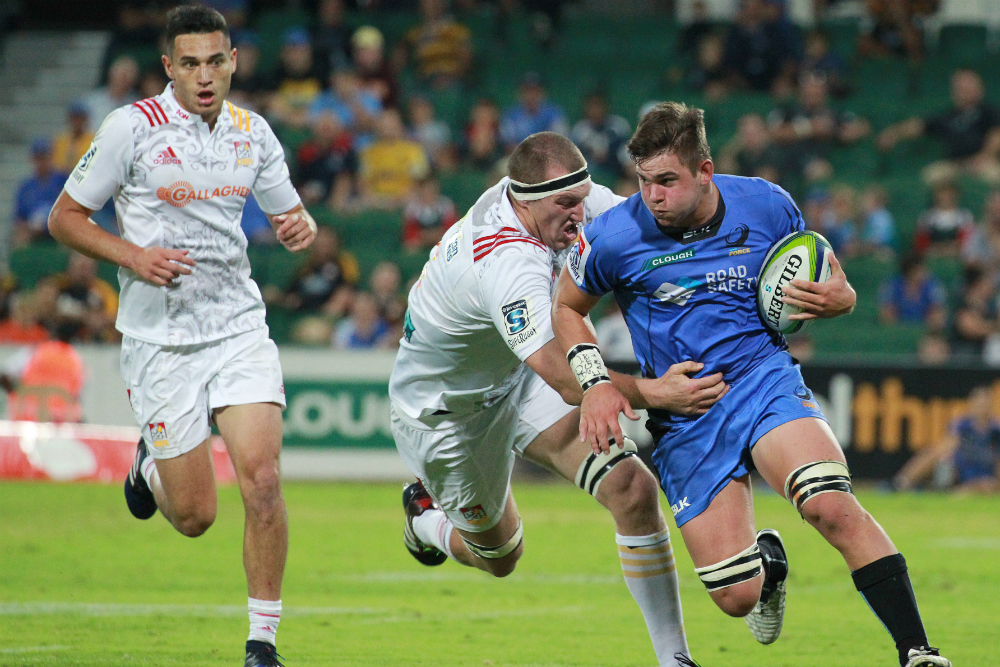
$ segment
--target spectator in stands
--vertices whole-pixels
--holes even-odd
[[[199,3],[215,9],[222,14],[231,29],[239,29],[245,26],[250,9],[248,0],[199,0]]]
[[[351,39],[351,47],[352,63],[358,74],[362,88],[368,91],[379,100],[383,108],[396,108],[399,103],[399,85],[396,75],[385,54],[384,37],[378,29],[372,26],[362,26],[355,31]]]
[[[506,110],[501,120],[500,133],[505,150],[508,154],[522,141],[531,134],[543,131],[550,131],[568,136],[569,128],[564,111],[557,105],[548,101],[545,87],[541,75],[536,72],[528,72],[522,79],[518,87],[518,103]]]
[[[250,245],[257,246],[272,246],[277,244],[276,234],[267,216],[262,210],[253,194],[249,193],[246,198],[240,222],[241,228],[247,238]]]
[[[16,194],[12,238],[12,243],[15,248],[24,246],[32,242],[51,239],[47,227],[48,214],[59,195],[67,178],[66,173],[56,171],[53,163],[52,144],[47,138],[39,137],[32,142],[30,150],[33,168],[33,174],[19,184]]]
[[[770,129],[762,116],[756,113],[749,113],[739,118],[737,128],[737,134],[719,150],[718,167],[720,173],[727,173],[750,177],[759,177],[780,185],[786,185],[785,174],[794,171],[789,151],[776,145],[772,140]]]
[[[358,184],[363,206],[370,208],[389,209],[400,209],[416,190],[417,182],[431,170],[428,156],[420,144],[407,138],[406,131],[398,110],[388,109],[382,112],[378,125],[378,137],[375,142],[360,151]]]
[[[413,197],[407,202],[404,210],[403,233],[403,245],[406,250],[414,252],[426,251],[438,243],[446,230],[458,220],[456,209],[451,199],[441,194],[439,181],[435,175],[430,172],[419,180]]]
[[[109,78],[109,71],[116,58],[130,52],[138,52],[159,46],[165,19],[165,8],[156,6],[163,3],[147,2],[140,0],[129,0],[131,1],[113,3],[118,7],[117,22],[112,31],[111,38],[106,47],[101,65],[101,74]],[[91,109],[91,120],[98,126],[103,120],[104,116],[96,117]]]
[[[9,392],[8,397],[9,418],[13,420],[61,423],[78,423],[82,421],[82,409],[80,397],[85,379],[85,369],[82,359],[70,343],[74,336],[74,323],[66,322],[59,327],[56,339],[42,342],[9,360],[0,377],[0,385]]]
[[[264,89],[267,94],[267,107],[269,120],[294,128],[302,128],[307,124],[309,107],[322,91],[328,78],[325,66],[314,58],[309,34],[304,28],[295,27],[287,29],[283,35],[277,68],[265,79]]]
[[[900,259],[900,273],[886,282],[880,287],[879,298],[880,320],[884,325],[892,325],[897,323],[922,324],[931,332],[943,331],[947,315],[946,305],[947,293],[941,282],[927,271],[923,257],[915,252],[909,252]]]
[[[808,229],[820,233],[827,239],[837,256],[845,258],[852,256],[857,241],[855,191],[849,186],[841,184],[828,189],[822,186],[812,187],[807,195],[803,211],[804,220]]]
[[[969,395],[965,411],[952,421],[947,435],[939,442],[920,451],[912,457],[893,479],[893,487],[902,491],[917,488],[930,477],[935,488],[951,488],[962,493],[995,493],[1000,491],[1000,423],[994,410],[994,402],[991,390],[986,385],[974,388]]]
[[[792,34],[782,22],[774,20],[772,0],[742,0],[736,24],[731,27],[726,35],[725,62],[732,86],[765,92],[776,91],[789,86],[796,69],[797,47]]]
[[[983,361],[987,343],[991,337],[1000,334],[1000,305],[996,274],[976,268],[966,270],[963,290],[952,322],[951,339],[951,347],[955,359],[966,362],[977,363]]]
[[[315,56],[319,61],[324,62],[330,71],[349,64],[350,59],[350,46],[351,30],[347,23],[347,10],[344,0],[319,0],[317,11],[317,22],[312,31],[312,40]]]
[[[356,294],[351,307],[349,316],[340,322],[335,330],[332,342],[335,348],[344,350],[389,349],[396,346],[398,339],[393,339],[393,331],[388,322],[379,315],[377,305],[372,295],[362,290]]]
[[[864,189],[860,197],[860,234],[856,248],[857,254],[872,255],[884,259],[889,259],[895,254],[895,225],[893,216],[887,207],[888,201],[888,193],[881,185],[870,185]]]
[[[348,311],[360,274],[357,261],[352,254],[342,249],[339,235],[329,227],[320,224],[317,230],[316,237],[309,249],[305,260],[296,272],[291,284],[285,292],[270,285],[265,292],[268,302],[299,314],[321,313],[332,317],[341,317]]]
[[[620,161],[620,155],[622,148],[631,137],[632,131],[628,121],[622,117],[610,113],[610,106],[604,91],[594,90],[587,94],[583,101],[583,117],[573,125],[570,137],[580,149],[588,163],[589,168],[612,179],[617,178],[622,172],[623,167]]]
[[[500,112],[495,102],[488,98],[479,98],[473,106],[469,113],[469,119],[464,128],[460,149],[462,160],[472,168],[485,171],[493,168],[503,156],[503,149],[500,137]]]
[[[941,366],[949,362],[950,356],[950,346],[945,336],[938,332],[933,333],[925,333],[918,342],[917,347],[917,359],[922,364],[930,366]]]
[[[923,19],[937,11],[941,0],[864,0],[867,14],[858,42],[858,51],[861,56],[873,58],[891,56],[905,57],[913,61],[920,61],[923,56],[923,38],[922,25]]]
[[[455,166],[457,157],[454,144],[451,139],[451,130],[447,123],[435,117],[435,108],[429,99],[421,94],[410,95],[408,102],[409,122],[409,136],[423,146],[434,168],[439,171],[451,171]]]
[[[829,179],[833,171],[828,159],[831,147],[853,144],[868,135],[871,129],[868,121],[849,112],[837,111],[829,107],[828,86],[825,74],[814,72],[804,72],[800,78],[796,102],[792,104],[776,108],[768,116],[774,142],[800,155],[807,182]]]
[[[837,98],[841,98],[847,95],[850,91],[848,83],[848,66],[846,60],[839,54],[831,50],[829,37],[822,29],[813,29],[806,36],[803,57],[799,68],[802,73],[812,72],[821,75],[825,78],[830,95]]]
[[[704,93],[708,100],[718,101],[725,97],[729,90],[730,74],[725,61],[725,51],[726,45],[724,36],[716,33],[710,33],[703,36],[696,48],[696,58],[683,74],[683,82],[691,90]]]
[[[978,268],[993,271],[1000,271],[1000,191],[994,190],[988,194],[984,201],[981,219],[968,243],[962,245],[962,260],[965,267]]]
[[[973,70],[959,69],[952,74],[950,84],[953,108],[928,117],[913,117],[887,127],[878,136],[878,145],[881,150],[890,151],[899,141],[912,139],[926,135],[941,139],[944,146],[945,159],[928,165],[922,172],[923,180],[929,184],[955,179],[962,174],[971,174],[992,183],[1000,183],[1000,109],[985,101],[985,89],[980,75]]]
[[[402,282],[402,276],[399,266],[392,261],[384,260],[375,265],[369,280],[370,293],[375,302],[378,313],[392,327],[397,328],[397,340],[402,334],[402,328],[407,307],[406,300],[401,292]]]
[[[473,50],[470,30],[448,14],[446,0],[419,0],[420,23],[409,30],[398,46],[394,58],[397,70],[402,70],[408,60],[412,58],[420,86],[433,90],[441,90],[459,88],[464,84],[473,60]]]
[[[135,59],[127,55],[120,55],[113,62],[109,70],[106,85],[91,92],[83,99],[89,110],[89,120],[98,128],[103,122],[107,115],[119,107],[133,103],[138,99],[136,87],[139,77],[139,67]]]
[[[704,37],[714,32],[715,28],[708,11],[708,6],[705,0],[694,0],[691,4],[691,21],[681,29],[678,44],[678,56],[683,57],[697,51]]]
[[[39,323],[33,292],[20,292],[11,295],[9,316],[0,322],[0,344],[9,345],[34,345],[50,339],[49,331]]]
[[[71,252],[66,270],[54,277],[59,290],[57,309],[61,320],[77,323],[76,340],[88,342],[115,342],[121,339],[114,327],[118,311],[118,292],[113,286],[97,275],[98,261],[77,252]]]
[[[86,105],[81,100],[71,103],[67,111],[67,127],[53,139],[52,156],[53,167],[56,172],[67,174],[71,172],[77,163],[90,147],[94,137],[94,132],[89,126],[89,111]]]
[[[919,252],[939,256],[959,257],[964,246],[972,240],[975,230],[975,221],[972,212],[960,205],[960,191],[956,182],[944,181],[935,185],[932,190],[932,204],[918,217],[914,248]]]
[[[238,66],[232,77],[229,99],[236,105],[256,111],[260,111],[262,107],[261,97],[264,89],[267,84],[266,77],[260,72],[260,55],[259,38],[256,32],[248,29],[232,31],[231,36],[232,45],[237,50]]]
[[[358,169],[358,159],[351,134],[345,129],[338,114],[324,112],[312,123],[312,136],[300,146],[297,155],[297,169],[296,187],[306,206],[322,204],[335,211],[347,211],[355,188],[355,180]]]
[[[310,120],[314,125],[323,114],[333,114],[337,116],[344,130],[352,136],[354,148],[359,151],[371,144],[374,140],[379,117],[382,111],[382,104],[378,97],[369,90],[363,87],[355,69],[345,65],[331,74],[331,87],[319,95],[311,104],[309,110]]]

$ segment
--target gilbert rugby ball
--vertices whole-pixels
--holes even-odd
[[[778,241],[772,246],[765,258],[758,278],[757,293],[757,304],[760,317],[769,328],[783,334],[794,333],[802,328],[804,321],[788,319],[792,315],[800,313],[802,309],[782,302],[783,290],[793,279],[801,279],[820,283],[828,281],[831,273],[830,258],[832,247],[822,235],[811,231],[801,231],[791,233]]]

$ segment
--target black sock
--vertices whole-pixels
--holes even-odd
[[[898,553],[877,560],[854,571],[852,575],[856,588],[863,596],[870,607],[892,636],[899,654],[901,666],[906,664],[908,649],[919,646],[927,646],[928,642],[922,623],[908,574],[904,557]]]

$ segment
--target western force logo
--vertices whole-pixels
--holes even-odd
[[[662,302],[668,302],[680,306],[685,306],[688,301],[695,292],[702,284],[698,281],[688,277],[683,277],[678,280],[678,284],[674,284],[667,282],[662,283],[658,289],[654,292],[653,296],[657,298]]]
[[[505,327],[508,335],[514,335],[526,329],[529,325],[529,317],[527,301],[525,299],[521,299],[501,307],[501,314],[503,315]]]
[[[166,150],[162,151],[154,157],[153,162],[154,165],[181,165],[181,159],[177,156],[172,147],[168,147]]]
[[[640,268],[645,271],[657,268],[661,266],[689,259],[694,258],[695,254],[695,249],[690,249],[675,253],[651,258],[647,259]]]
[[[251,145],[249,141],[235,141],[234,144],[236,152],[237,162],[237,166],[253,166],[253,155]]]
[[[155,448],[161,448],[169,445],[164,422],[160,422],[158,423],[152,423],[148,424],[150,438]]]
[[[172,206],[180,208],[195,200],[205,200],[217,197],[238,196],[246,197],[250,192],[250,188],[243,186],[225,186],[221,188],[197,190],[187,181],[178,181],[165,188],[160,186],[157,191],[157,198],[168,203]]]
[[[727,247],[742,247],[745,243],[749,235],[749,227],[745,224],[740,224],[726,235],[726,240],[725,242]]]
[[[79,183],[84,180],[96,154],[98,149],[96,144],[92,144],[88,151],[82,156],[73,173],[74,179]]]

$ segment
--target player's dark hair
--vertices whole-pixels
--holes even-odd
[[[712,159],[706,136],[703,110],[695,107],[690,107],[682,103],[666,102],[657,105],[642,117],[635,132],[626,147],[631,157],[638,163],[665,152],[673,154],[695,174],[702,161]]]
[[[193,34],[208,34],[221,31],[226,38],[227,44],[231,44],[229,28],[225,19],[217,10],[203,5],[179,5],[167,13],[164,35],[168,54],[172,52],[175,39],[178,35]]]
[[[546,131],[531,135],[522,141],[514,150],[508,160],[508,174],[511,179],[526,184],[541,183],[550,179],[546,174],[549,165],[557,165],[570,173],[580,170],[586,165],[586,161],[579,149],[570,139],[556,133]]]

